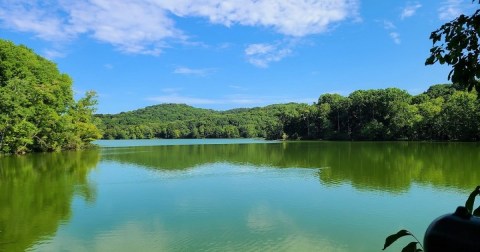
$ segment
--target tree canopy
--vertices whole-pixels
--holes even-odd
[[[479,59],[480,51],[479,41],[480,37],[480,9],[477,9],[472,15],[468,16],[463,14],[451,21],[446,23],[436,30],[431,33],[430,38],[433,42],[433,46],[430,50],[431,55],[425,62],[426,65],[431,65],[436,63],[452,65],[452,69],[448,75],[448,79],[455,83],[471,91],[474,87],[479,93],[480,89],[480,63]],[[480,0],[476,1],[472,1],[480,4]]]
[[[9,41],[0,40],[0,153],[23,153],[35,151],[56,151],[64,149],[76,149],[84,147],[102,135],[92,121],[92,116],[96,102],[95,92],[88,92],[85,98],[75,101],[73,95],[71,78],[67,75],[60,72],[54,63],[36,54],[30,49],[22,45],[16,45]]]

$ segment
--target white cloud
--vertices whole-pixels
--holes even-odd
[[[460,15],[461,11],[461,6],[462,0],[446,0],[448,1],[444,1],[438,11],[439,11],[439,19],[444,20],[450,20]]]
[[[453,20],[457,17],[462,14],[468,14],[466,13],[472,11],[476,10],[477,5],[476,4],[472,4],[472,1],[468,0],[444,0],[441,4],[440,8],[438,10],[439,19],[445,21]]]
[[[384,29],[389,30],[396,29],[396,27],[391,21],[385,20],[383,21]]]
[[[400,38],[400,34],[396,32],[390,32],[389,34],[392,39],[393,40],[395,44],[400,44],[401,42]]]
[[[406,7],[403,9],[400,17],[403,19],[413,16],[420,7],[421,9],[422,5],[420,3],[416,2],[410,3],[412,2],[408,3]]]
[[[176,74],[188,75],[205,76],[212,72],[214,70],[210,68],[198,69],[194,69],[186,67],[178,67],[172,72]]]
[[[159,55],[167,45],[173,41],[185,43],[188,39],[184,32],[175,27],[175,23],[171,16],[206,18],[212,23],[228,26],[236,25],[255,26],[270,28],[283,35],[300,37],[324,32],[333,24],[350,19],[356,20],[359,0],[221,0],[125,0],[121,1],[99,0],[72,1],[60,0],[41,1],[19,0],[2,0],[0,4],[0,24],[9,29],[32,33],[39,38],[49,41],[69,41],[83,35],[89,36],[101,42],[108,43],[116,47],[120,51],[128,53]]]
[[[284,0],[280,1],[274,0],[198,0],[194,1],[190,0],[157,0],[164,8],[169,10],[179,16],[195,16],[208,18],[210,22],[230,26],[237,24],[248,26],[256,26],[271,27],[279,33],[292,36],[304,36],[310,34],[320,33],[326,31],[331,24],[337,22],[356,17],[358,8],[358,0]]]
[[[386,20],[384,20],[383,23],[383,27],[388,33],[390,37],[396,45],[401,43],[400,34],[396,31],[397,29],[395,25],[395,24],[390,21]]]
[[[167,15],[166,11],[149,1],[128,0],[124,1],[91,0],[83,2],[75,1],[63,6],[67,9],[69,15],[70,21],[73,25],[72,29],[78,33],[87,33],[99,41],[110,43],[123,52],[158,55],[166,45],[164,41],[168,39],[180,39],[184,38],[183,33],[174,27],[174,22]]]
[[[48,49],[43,51],[43,56],[49,59],[52,59],[61,58],[65,57],[65,53],[56,50]]]
[[[32,32],[39,38],[50,41],[62,41],[70,39],[72,35],[68,28],[67,22],[68,21],[62,18],[61,10],[54,3],[46,1],[41,4],[35,1],[21,0],[8,0],[0,2],[0,20],[3,26],[22,32]]]
[[[294,45],[294,43],[277,42],[272,44],[265,43],[261,43],[248,45],[244,52],[247,58],[248,62],[258,67],[263,68],[267,68],[271,62],[277,62],[288,56],[292,53],[292,48]]]

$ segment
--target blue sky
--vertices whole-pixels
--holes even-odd
[[[477,6],[469,0],[430,0],[420,1],[380,0],[122,0],[87,0],[83,1],[57,0],[34,1],[30,0],[0,0],[0,37],[30,47],[38,53],[56,62],[60,70],[74,78],[74,89],[78,97],[88,90],[96,90],[99,96],[98,113],[119,113],[161,103],[184,103],[197,107],[225,110],[233,108],[262,106],[275,103],[296,102],[314,103],[323,93],[338,93],[346,96],[354,90],[398,87],[414,94],[422,93],[432,84],[447,83],[448,66],[423,66],[431,45],[429,38],[431,32],[461,13],[471,13]]]

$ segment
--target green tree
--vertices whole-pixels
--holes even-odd
[[[390,123],[389,126],[391,134],[393,139],[415,139],[417,135],[415,127],[422,119],[418,112],[418,108],[417,107],[406,102],[401,102],[397,101],[392,104],[390,109],[392,112],[389,119]]]
[[[433,85],[429,87],[427,91],[424,93],[427,95],[431,98],[443,97],[445,99],[450,96],[455,92],[456,88],[454,85],[450,84],[436,84],[438,85]]]
[[[330,109],[330,113],[328,114],[328,118],[332,126],[335,126],[331,129],[335,137],[336,138],[341,138],[345,139],[349,137],[349,121],[348,115],[350,104],[350,100],[346,97],[344,97],[338,94],[325,94],[320,96],[318,103],[318,105],[329,104]]]
[[[33,138],[38,131],[38,129],[29,119],[33,117],[34,112],[31,108],[28,92],[28,82],[15,78],[4,83],[3,87],[0,87],[0,106],[1,110],[0,117],[0,153],[25,153],[33,143]]]
[[[480,35],[480,8],[469,16],[463,14],[451,21],[446,23],[436,30],[431,33],[430,38],[433,42],[433,46],[430,50],[430,56],[424,64],[431,65],[436,63],[452,65],[452,69],[448,75],[448,79],[455,83],[459,84],[470,91],[474,88],[480,92],[480,63],[479,59],[480,49],[479,43]],[[480,4],[480,0],[477,2]]]
[[[331,139],[332,137],[332,124],[328,117],[331,113],[331,107],[329,103],[320,103],[322,104],[318,104],[317,116],[316,121],[319,133],[319,138],[324,139]]]
[[[479,121],[478,117],[479,113],[479,106],[475,94],[469,93],[462,91],[457,91],[447,100],[443,106],[441,120],[447,136],[449,140],[474,140],[478,139],[479,131]]]
[[[415,105],[418,110],[419,119],[416,123],[415,128],[416,139],[427,140],[443,140],[442,132],[444,132],[441,122],[441,118],[440,118],[444,101],[444,97],[439,97],[432,99],[425,99],[420,103]],[[423,96],[424,94],[420,95]]]
[[[411,104],[413,98],[405,90],[401,90],[397,88],[389,88],[378,91],[379,101],[379,121],[385,125],[385,134],[381,139],[392,139],[392,140],[408,138],[412,131],[415,123],[418,119],[417,108]]]
[[[24,153],[34,151],[56,151],[64,149],[80,149],[101,136],[93,123],[92,118],[96,102],[93,92],[77,102],[73,98],[72,81],[68,75],[60,73],[54,63],[43,58],[24,46],[18,46],[8,41],[0,40],[0,153]]]

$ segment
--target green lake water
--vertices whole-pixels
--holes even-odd
[[[480,183],[480,145],[475,143],[347,142],[272,142],[248,139],[230,140],[153,140],[97,141],[101,148],[85,151],[0,157],[0,251],[269,251],[381,251],[386,236],[401,229],[409,229],[421,239],[429,223],[440,215],[453,212],[458,205],[463,205],[470,191]],[[405,238],[387,251],[400,251],[410,240]]]

